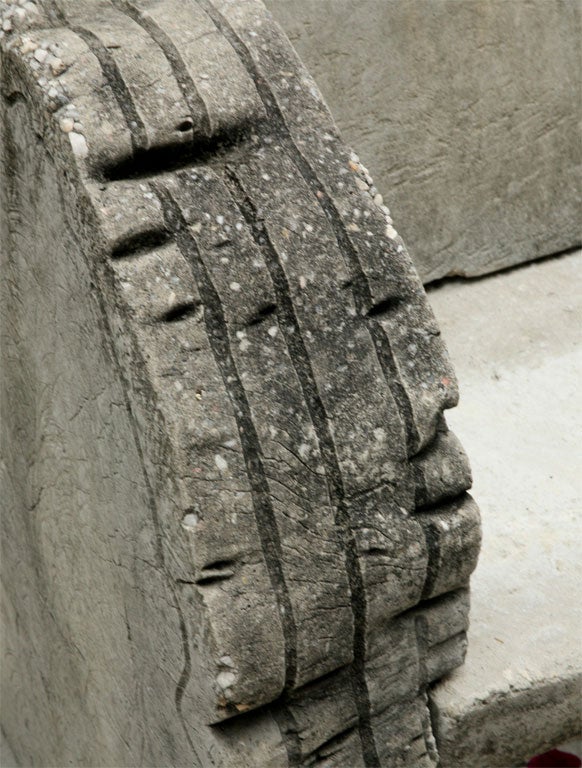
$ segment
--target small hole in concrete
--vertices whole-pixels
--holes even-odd
[[[176,130],[180,131],[181,132],[186,132],[190,130],[192,130],[193,126],[192,120],[188,119],[186,119],[176,126]]]

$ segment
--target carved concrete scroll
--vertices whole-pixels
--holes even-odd
[[[9,644],[16,643],[19,601],[39,601],[38,613],[29,612],[28,638],[50,616],[58,623],[64,658],[41,674],[48,705],[38,712],[32,681],[9,679],[19,716],[5,715],[5,731],[16,752],[40,765],[71,758],[78,765],[435,766],[438,758],[426,698],[427,685],[463,662],[468,621],[468,583],[479,549],[480,529],[467,460],[442,413],[457,403],[457,387],[440,334],[409,256],[359,159],[344,146],[316,86],[263,6],[253,0],[47,0],[42,3],[3,3],[2,100],[6,275],[7,396],[13,435],[22,430],[14,404],[32,377],[51,377],[52,402],[75,402],[77,385],[91,391],[67,421],[83,449],[115,464],[112,499],[130,479],[122,506],[86,499],[88,531],[107,530],[107,558],[88,534],[74,544],[84,522],[70,494],[51,507],[46,492],[30,503],[14,490],[7,518],[10,538],[24,548],[32,593],[21,594],[6,567]],[[78,379],[64,383],[37,346],[54,325],[55,355],[70,338],[70,361],[88,358]],[[75,585],[75,600],[57,605],[42,568],[50,568],[55,591],[71,579],[76,546],[83,548],[83,576]],[[67,539],[57,551],[46,549],[40,509],[53,526],[67,518]],[[10,352],[20,346],[39,363],[24,377]],[[11,459],[11,488],[18,488],[23,467]],[[52,736],[30,736],[30,719]],[[59,488],[59,457],[47,458]],[[116,427],[101,414],[116,405]],[[41,641],[30,658],[42,659]],[[28,466],[37,466],[33,445]],[[110,488],[106,471],[98,484]]]

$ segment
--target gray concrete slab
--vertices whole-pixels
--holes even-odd
[[[443,768],[523,765],[526,759],[575,735],[581,725],[582,628],[581,597],[582,573],[579,551],[581,536],[581,451],[582,419],[580,388],[582,369],[582,254],[578,252],[479,280],[447,282],[428,292],[461,382],[461,404],[448,418],[470,455],[474,474],[474,493],[482,509],[484,539],[480,562],[472,580],[472,614],[467,663],[434,688]]]
[[[335,0],[265,0],[319,85],[345,138],[357,151],[382,194],[425,282],[450,274],[478,275],[563,250],[580,243],[580,165],[582,157],[579,130],[582,62],[580,45],[581,4],[575,0]]]

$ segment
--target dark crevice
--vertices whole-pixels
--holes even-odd
[[[193,130],[193,124],[191,120],[187,119],[178,124],[175,129],[176,130],[180,132],[187,132]]]
[[[295,143],[275,96],[266,79],[260,72],[248,48],[223,15],[207,0],[196,0],[234,49],[253,81],[269,117],[270,130],[275,130],[298,170],[328,219],[340,250],[354,278],[352,289],[357,311],[362,317],[367,315],[373,302],[370,289],[360,263],[358,254],[348,235],[340,214],[332,199],[319,180],[315,172]],[[380,326],[370,320],[368,326],[384,376],[395,400],[406,428],[408,452],[412,454],[419,442],[418,431],[415,424],[411,402],[404,386],[387,336]]]
[[[175,595],[176,606],[178,611],[180,631],[183,646],[185,663],[175,690],[175,698],[176,708],[181,712],[181,705],[187,683],[191,674],[191,659],[187,629],[185,620],[177,599]]]
[[[427,516],[433,513],[443,512],[443,506],[448,506],[454,502],[461,504],[468,498],[470,497],[467,491],[460,492],[452,498],[448,499],[440,499],[432,503],[423,505],[415,508],[414,513],[416,515],[423,516]]]
[[[418,613],[415,617],[415,632],[418,651],[419,667],[419,675],[418,688],[419,692],[424,692],[426,686],[428,682],[427,662],[428,644],[428,622],[426,616]]]
[[[434,747],[431,751],[434,758],[438,759],[438,755],[439,743],[441,739],[439,724],[439,714],[437,706],[433,698],[430,685],[427,689],[427,717],[428,721],[427,725],[430,729],[433,738],[436,745],[436,755]]]
[[[284,705],[279,708],[274,709],[273,716],[280,730],[287,753],[289,768],[298,768],[303,764],[301,742],[296,721],[289,707]]]
[[[364,550],[368,556],[393,556],[392,552],[386,548],[375,547],[371,547],[370,549]]]
[[[449,493],[443,492],[435,501],[425,502],[426,497],[426,490],[416,485],[415,490],[415,508],[412,514],[425,514],[441,510],[444,505],[449,505],[456,501],[460,501],[470,489],[470,484],[467,488]]]
[[[300,701],[303,696],[307,695],[312,699],[317,698],[317,689],[325,690],[325,686],[327,682],[332,680],[345,674],[349,676],[350,670],[350,664],[346,664],[333,670],[311,680],[292,691],[288,692],[288,699],[291,703],[295,700]],[[327,692],[325,696],[327,699]]]
[[[239,430],[244,459],[251,488],[252,501],[261,545],[273,589],[279,604],[285,644],[286,686],[293,687],[296,675],[296,629],[291,602],[282,567],[282,547],[263,464],[263,458],[250,407],[230,347],[227,326],[219,295],[203,262],[196,242],[190,231],[179,207],[167,189],[159,184],[151,183],[151,187],[160,201],[167,228],[173,232],[179,249],[190,265],[206,310],[204,316],[209,341],[227,392],[232,403]]]
[[[386,480],[386,481],[375,484],[362,489],[358,490],[346,495],[346,500],[351,502],[362,498],[370,495],[380,490],[384,490],[391,485],[390,481]]]
[[[232,578],[234,575],[234,571],[230,570],[223,571],[202,576],[196,579],[195,583],[200,586],[207,586],[225,580]]]
[[[410,465],[414,488],[414,493],[415,511],[422,509],[423,503],[428,497],[428,488],[424,472],[422,466],[417,462],[412,461]]]
[[[345,665],[314,680],[292,691],[285,692],[274,701],[268,702],[247,712],[232,712],[237,718],[211,724],[211,728],[215,731],[228,734],[233,728],[237,734],[243,732],[248,725],[255,724],[264,716],[274,718],[283,736],[288,758],[288,768],[296,768],[310,764],[307,759],[320,751],[328,745],[343,739],[351,732],[356,730],[357,723],[346,725],[345,730],[323,742],[306,756],[302,751],[302,740],[299,728],[293,714],[293,709],[296,705],[300,712],[305,705],[306,700],[316,702],[318,698],[316,692],[318,687],[323,687],[324,692],[321,697],[329,701],[329,690],[322,686],[326,681],[345,674],[349,677],[350,671],[350,665]],[[410,700],[406,699],[405,704]]]
[[[341,749],[344,743],[355,730],[353,725],[346,728],[342,731],[329,738],[306,756],[306,760],[312,758],[313,761],[310,765],[316,765],[327,760]]]
[[[27,100],[24,94],[19,91],[15,91],[8,93],[2,92],[2,96],[7,106],[11,106],[17,103],[22,103],[26,104]]]
[[[224,560],[218,560],[211,563],[207,565],[202,568],[202,572],[214,570],[221,570],[225,569],[230,568],[235,565],[236,560],[230,560],[226,559]]]
[[[199,302],[184,302],[173,307],[159,317],[160,322],[170,323],[179,322],[194,317],[198,318],[201,314],[202,306]]]
[[[232,718],[210,723],[209,726],[214,732],[219,733],[228,734],[233,732],[237,734],[244,733],[247,726],[252,730],[260,719],[265,717],[269,719],[276,717],[280,709],[287,707],[286,694],[285,693],[273,700],[252,708],[247,711],[239,711],[232,704]]]
[[[132,155],[114,163],[103,165],[95,173],[106,182],[127,179],[139,179],[190,167],[218,164],[227,156],[249,140],[252,124],[241,124],[236,131],[218,132],[209,137],[197,136],[190,142],[180,140],[157,147],[135,149]]]
[[[467,640],[467,630],[462,630],[440,642],[428,646],[427,650],[431,652],[437,650],[450,644],[456,643]]]
[[[284,270],[264,224],[260,218],[253,203],[248,197],[240,180],[232,168],[226,167],[225,179],[258,247],[263,254],[276,293],[278,312],[291,360],[296,371],[318,440],[325,467],[330,498],[336,509],[335,524],[341,538],[346,558],[346,566],[351,594],[351,606],[354,619],[354,660],[352,666],[352,678],[359,719],[359,730],[367,766],[380,766],[371,726],[369,697],[364,668],[367,601],[356,545],[351,529],[350,513],[347,505],[341,472],[326,412],[319,393],[307,350],[302,337]]]
[[[226,238],[217,243],[216,241],[216,243],[212,245],[213,250],[219,250],[219,251],[232,245],[232,240],[228,238]]]
[[[434,765],[440,765],[440,761],[437,749],[433,731],[431,716],[429,705],[428,687],[423,691],[424,705],[422,723],[424,743],[426,752]]]
[[[509,274],[545,263],[552,260],[559,259],[578,252],[582,247],[582,239],[580,241],[568,247],[558,251],[537,256],[533,255],[526,261],[504,267],[499,268],[483,274],[477,275],[471,275],[452,273],[425,283],[425,289],[427,293],[436,291],[442,286],[448,284],[468,284],[480,282],[495,278],[496,276]]]
[[[149,251],[162,246],[167,243],[170,238],[170,234],[165,230],[155,229],[151,229],[127,237],[117,243],[110,254],[113,259],[119,259],[134,256],[143,252]]]
[[[367,317],[373,317],[387,314],[398,308],[403,302],[402,297],[392,296],[384,299],[371,307],[366,313]]]
[[[409,616],[415,617],[420,612],[426,613],[443,603],[447,603],[457,596],[468,591],[468,587],[460,587],[451,590],[439,595],[427,599],[423,599],[418,603],[410,608],[397,615],[399,619]]]
[[[200,763],[201,758],[192,738],[191,730],[186,723],[183,712],[182,704],[186,689],[192,673],[192,665],[190,647],[190,641],[183,612],[179,603],[179,599],[173,588],[172,592],[174,599],[176,609],[178,613],[180,631],[184,661],[184,665],[175,690],[175,704],[186,739],[192,753]]]
[[[277,310],[277,305],[274,303],[268,303],[259,309],[259,310],[247,323],[248,326],[253,326],[258,324],[266,320],[274,314]]]

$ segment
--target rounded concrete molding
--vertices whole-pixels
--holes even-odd
[[[12,703],[2,711],[3,731],[22,764],[254,766],[435,766],[438,758],[427,703],[427,685],[464,661],[469,606],[468,583],[480,547],[480,524],[465,453],[447,427],[443,412],[457,403],[456,380],[419,278],[366,170],[342,141],[313,81],[262,4],[248,0],[46,1],[2,4],[2,248],[5,273],[2,329],[4,514],[3,524],[3,696]]]

